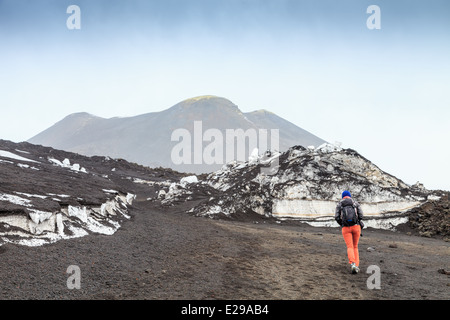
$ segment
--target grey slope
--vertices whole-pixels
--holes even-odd
[[[164,111],[148,113],[132,117],[106,119],[86,113],[76,113],[68,116],[49,128],[28,140],[30,143],[42,145],[90,156],[99,155],[125,159],[129,161],[152,167],[162,166],[184,172],[200,173],[216,171],[225,163],[225,154],[223,160],[217,164],[207,165],[203,162],[199,164],[192,164],[193,156],[191,163],[177,165],[172,161],[171,154],[173,148],[183,140],[171,141],[171,135],[177,129],[184,128],[190,132],[192,141],[196,138],[194,132],[194,121],[201,121],[201,129],[203,133],[209,129],[219,129],[225,138],[227,129],[257,130],[264,129],[279,129],[279,150],[283,151],[294,145],[308,146],[313,145],[317,147],[325,141],[268,111],[258,111],[247,113],[242,113],[237,106],[227,99],[214,96],[203,96],[185,100]],[[212,142],[202,142],[204,148]]]

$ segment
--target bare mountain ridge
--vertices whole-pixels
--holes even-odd
[[[118,117],[107,119],[83,112],[69,115],[51,127],[28,140],[30,143],[42,145],[90,156],[99,155],[125,159],[129,161],[152,167],[167,167],[183,172],[203,173],[218,170],[226,161],[225,154],[221,163],[207,164],[203,161],[199,164],[187,163],[175,164],[171,156],[172,149],[182,140],[172,140],[172,133],[178,129],[185,129],[189,131],[193,145],[194,139],[198,139],[198,122],[201,122],[201,134],[210,129],[219,129],[225,138],[226,129],[253,130],[258,133],[260,129],[268,129],[267,143],[270,148],[270,129],[279,129],[279,151],[283,151],[294,145],[308,146],[312,145],[316,147],[326,142],[305,130],[274,114],[265,110],[244,113],[232,102],[224,98],[213,96],[202,96],[185,100],[166,110],[123,118]],[[203,149],[212,142],[203,141]],[[248,155],[252,151],[246,148]]]

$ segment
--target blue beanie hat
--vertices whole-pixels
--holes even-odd
[[[347,197],[345,196],[351,197],[351,195],[349,191],[345,190],[342,194],[342,198]]]

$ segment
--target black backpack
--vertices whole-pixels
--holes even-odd
[[[352,226],[358,224],[358,215],[356,206],[352,198],[346,198],[348,199],[344,199],[341,203],[341,211],[340,215],[343,227],[344,226]]]

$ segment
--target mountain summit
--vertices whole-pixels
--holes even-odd
[[[245,146],[245,157],[249,156],[256,145],[262,153],[269,149],[283,151],[294,145],[319,147],[325,141],[271,112],[263,110],[244,113],[231,100],[209,95],[187,99],[165,110],[131,117],[106,119],[87,113],[76,113],[68,116],[49,128],[28,140],[28,142],[73,152],[88,156],[99,155],[125,159],[129,161],[152,167],[162,167],[171,168],[182,172],[203,173],[217,170],[230,160],[236,159],[226,149],[230,144],[241,138]],[[257,145],[249,140],[253,138],[257,139]],[[277,138],[277,144],[269,143]],[[236,142],[236,149],[240,142]],[[276,136],[274,130],[278,130]]]

